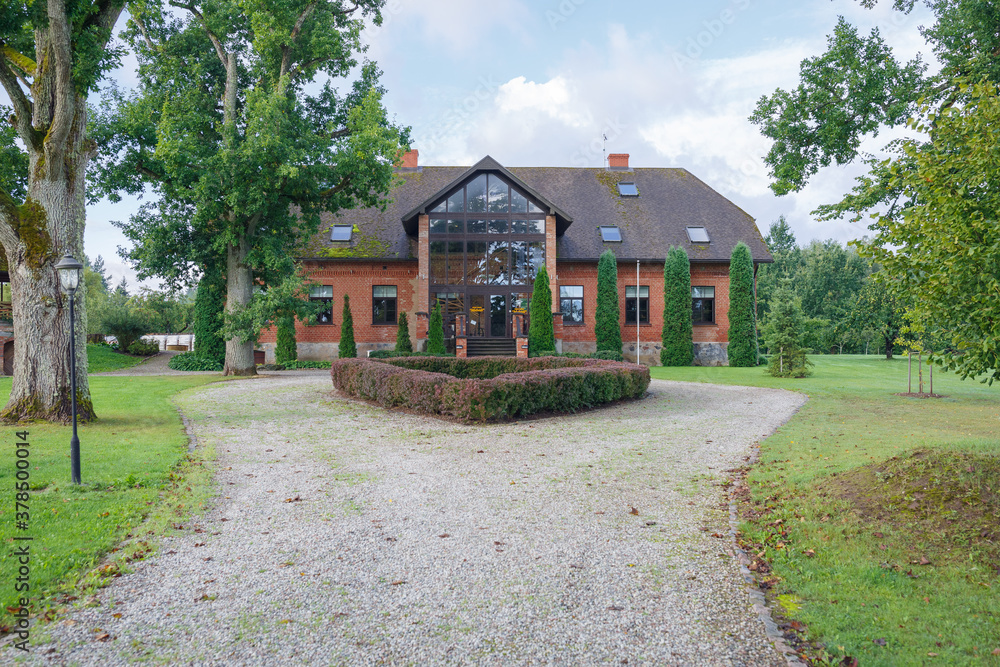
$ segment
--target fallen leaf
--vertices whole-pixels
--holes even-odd
[[[858,659],[850,656],[845,656],[840,663],[840,667],[859,667],[859,663]]]
[[[938,655],[938,653],[934,652],[928,652],[927,656],[928,655],[930,657],[937,657]]]
[[[630,514],[633,515],[638,515],[639,513],[638,509],[634,507],[631,507]]]
[[[874,640],[873,639],[873,643],[879,646],[886,646],[887,642],[885,638],[879,638]]]
[[[485,453],[484,450],[477,450],[477,453]]]
[[[115,613],[111,615],[114,616],[112,617],[118,619],[122,618],[122,614],[120,613]]]
[[[718,537],[719,539],[723,539],[721,538],[724,537],[721,533],[712,533],[712,537]]]
[[[227,518],[221,518],[220,521],[225,522],[229,521],[229,519]]]
[[[884,536],[885,535],[881,532],[874,532],[873,535],[874,537],[879,538],[883,538]]]
[[[206,545],[206,543],[196,543],[195,542],[194,547],[202,547]]]
[[[289,503],[296,502],[300,502],[302,501],[301,497],[298,495],[293,498],[288,498],[283,502]]]
[[[623,611],[624,609],[625,608],[620,606],[614,605],[607,607],[608,610],[613,611]]]
[[[992,651],[992,655],[1000,656],[1000,647],[996,648]]]
[[[446,538],[450,537],[450,534],[445,533],[438,536],[438,537],[442,538]]]
[[[406,583],[406,581],[404,580],[397,580],[392,582],[391,581],[391,585],[396,586]]]
[[[926,557],[922,556],[921,557],[919,563],[921,565],[927,565],[931,564],[931,560],[930,562]]]
[[[811,558],[815,556],[815,552],[811,549],[808,549],[803,552],[805,556]]]
[[[104,633],[102,634],[97,636],[96,639],[98,641],[103,641],[101,642],[107,641],[111,639],[111,637],[108,633]]]

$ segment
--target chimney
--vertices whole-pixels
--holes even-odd
[[[608,168],[614,170],[629,170],[629,154],[625,153],[612,153],[608,155]]]
[[[400,161],[396,164],[398,169],[415,170],[418,168],[418,159],[419,151],[415,149],[401,153]]]

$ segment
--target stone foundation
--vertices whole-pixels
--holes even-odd
[[[693,344],[694,348],[694,360],[693,364],[697,366],[728,366],[727,343],[697,342]]]
[[[641,342],[640,352],[639,356],[638,363],[648,366],[660,366],[660,352],[663,345],[659,342]],[[634,342],[623,344],[623,361],[636,363],[636,343]]]

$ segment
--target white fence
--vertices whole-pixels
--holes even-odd
[[[169,350],[188,351],[193,350],[194,334],[147,334],[140,339],[146,342],[154,342],[158,344],[161,351]]]

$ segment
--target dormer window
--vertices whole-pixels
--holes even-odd
[[[710,237],[705,227],[692,227],[690,226],[686,228],[691,243],[702,244],[706,244],[710,243]]]
[[[625,197],[638,197],[639,193],[636,184],[633,182],[619,182],[617,185],[620,196]]]
[[[622,236],[619,227],[615,226],[600,226],[599,228],[603,243],[604,242],[622,242]]]
[[[334,225],[331,229],[331,233],[330,238],[331,242],[350,242],[352,237],[353,229],[353,225]]]

